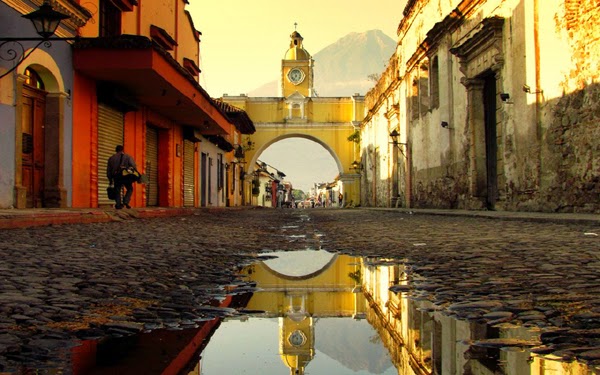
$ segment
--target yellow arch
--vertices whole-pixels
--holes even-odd
[[[55,93],[65,93],[65,87],[63,78],[59,68],[52,56],[42,49],[38,48],[28,57],[26,61],[17,68],[18,73],[22,75],[24,74],[26,68],[30,67],[38,73],[45,85],[46,92]]]
[[[360,154],[359,146],[349,139],[364,117],[364,98],[360,96],[323,98],[319,97],[308,97],[296,92],[286,97],[249,97],[245,95],[235,96],[224,96],[222,100],[246,112],[255,125],[256,131],[248,137],[254,145],[254,149],[246,151],[245,159],[248,163],[244,168],[247,175],[251,175],[255,168],[256,162],[263,151],[275,142],[285,139],[294,137],[307,139],[315,142],[323,147],[331,155],[337,166],[344,196],[345,204],[360,204],[360,175],[357,170],[353,169],[353,163],[358,160]]]
[[[358,147],[354,142],[348,141],[348,137],[354,132],[354,128],[347,123],[309,124],[293,125],[283,123],[279,124],[255,124],[256,132],[250,136],[255,148],[246,152],[246,160],[250,162],[244,167],[248,176],[254,171],[256,163],[262,153],[271,145],[279,141],[290,138],[301,138],[313,141],[319,144],[331,155],[337,166],[339,173],[339,178],[343,185],[344,204],[360,204],[360,174],[352,168],[352,164],[356,159]]]
[[[255,144],[255,151],[248,154],[253,156],[250,158],[250,162],[248,166],[248,172],[252,172],[254,166],[262,153],[269,147],[273,144],[277,142],[285,139],[294,138],[300,138],[305,139],[316,142],[320,145],[331,155],[335,162],[338,169],[339,174],[344,173],[344,167],[341,160],[333,149],[325,142],[313,135],[306,133],[297,132],[293,133],[283,134],[266,141],[260,145]]]

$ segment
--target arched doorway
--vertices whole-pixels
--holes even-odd
[[[23,68],[18,77],[16,112],[16,137],[15,160],[16,164],[15,183],[15,208],[67,207],[67,193],[63,182],[64,170],[64,108],[68,97],[62,90],[62,82],[57,80],[53,71],[58,68],[53,67],[52,71],[44,65],[35,63]]]

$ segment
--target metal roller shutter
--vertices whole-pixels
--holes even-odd
[[[146,132],[146,168],[145,173],[148,178],[148,182],[146,185],[146,206],[158,206],[158,191],[159,187],[158,180],[158,129],[150,126],[148,126]]]
[[[108,159],[115,153],[115,146],[123,144],[124,134],[123,126],[124,124],[124,117],[123,113],[104,104],[98,103],[98,206],[109,206],[115,203],[113,200],[108,199],[106,188],[109,186],[109,181],[106,175],[107,163]]]
[[[195,190],[194,177],[194,143],[189,140],[184,140],[184,158],[183,162],[184,176],[184,206],[189,207],[194,205],[194,194]]]

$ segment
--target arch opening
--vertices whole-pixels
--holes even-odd
[[[266,163],[285,174],[285,180],[291,181],[295,188],[307,192],[316,183],[330,183],[343,173],[343,167],[341,161],[334,151],[325,143],[313,136],[302,134],[287,134],[274,138],[257,149],[248,165],[248,172],[252,174],[258,161]]]

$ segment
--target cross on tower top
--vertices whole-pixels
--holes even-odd
[[[297,31],[297,24],[298,26],[297,22],[294,23],[295,31]]]

